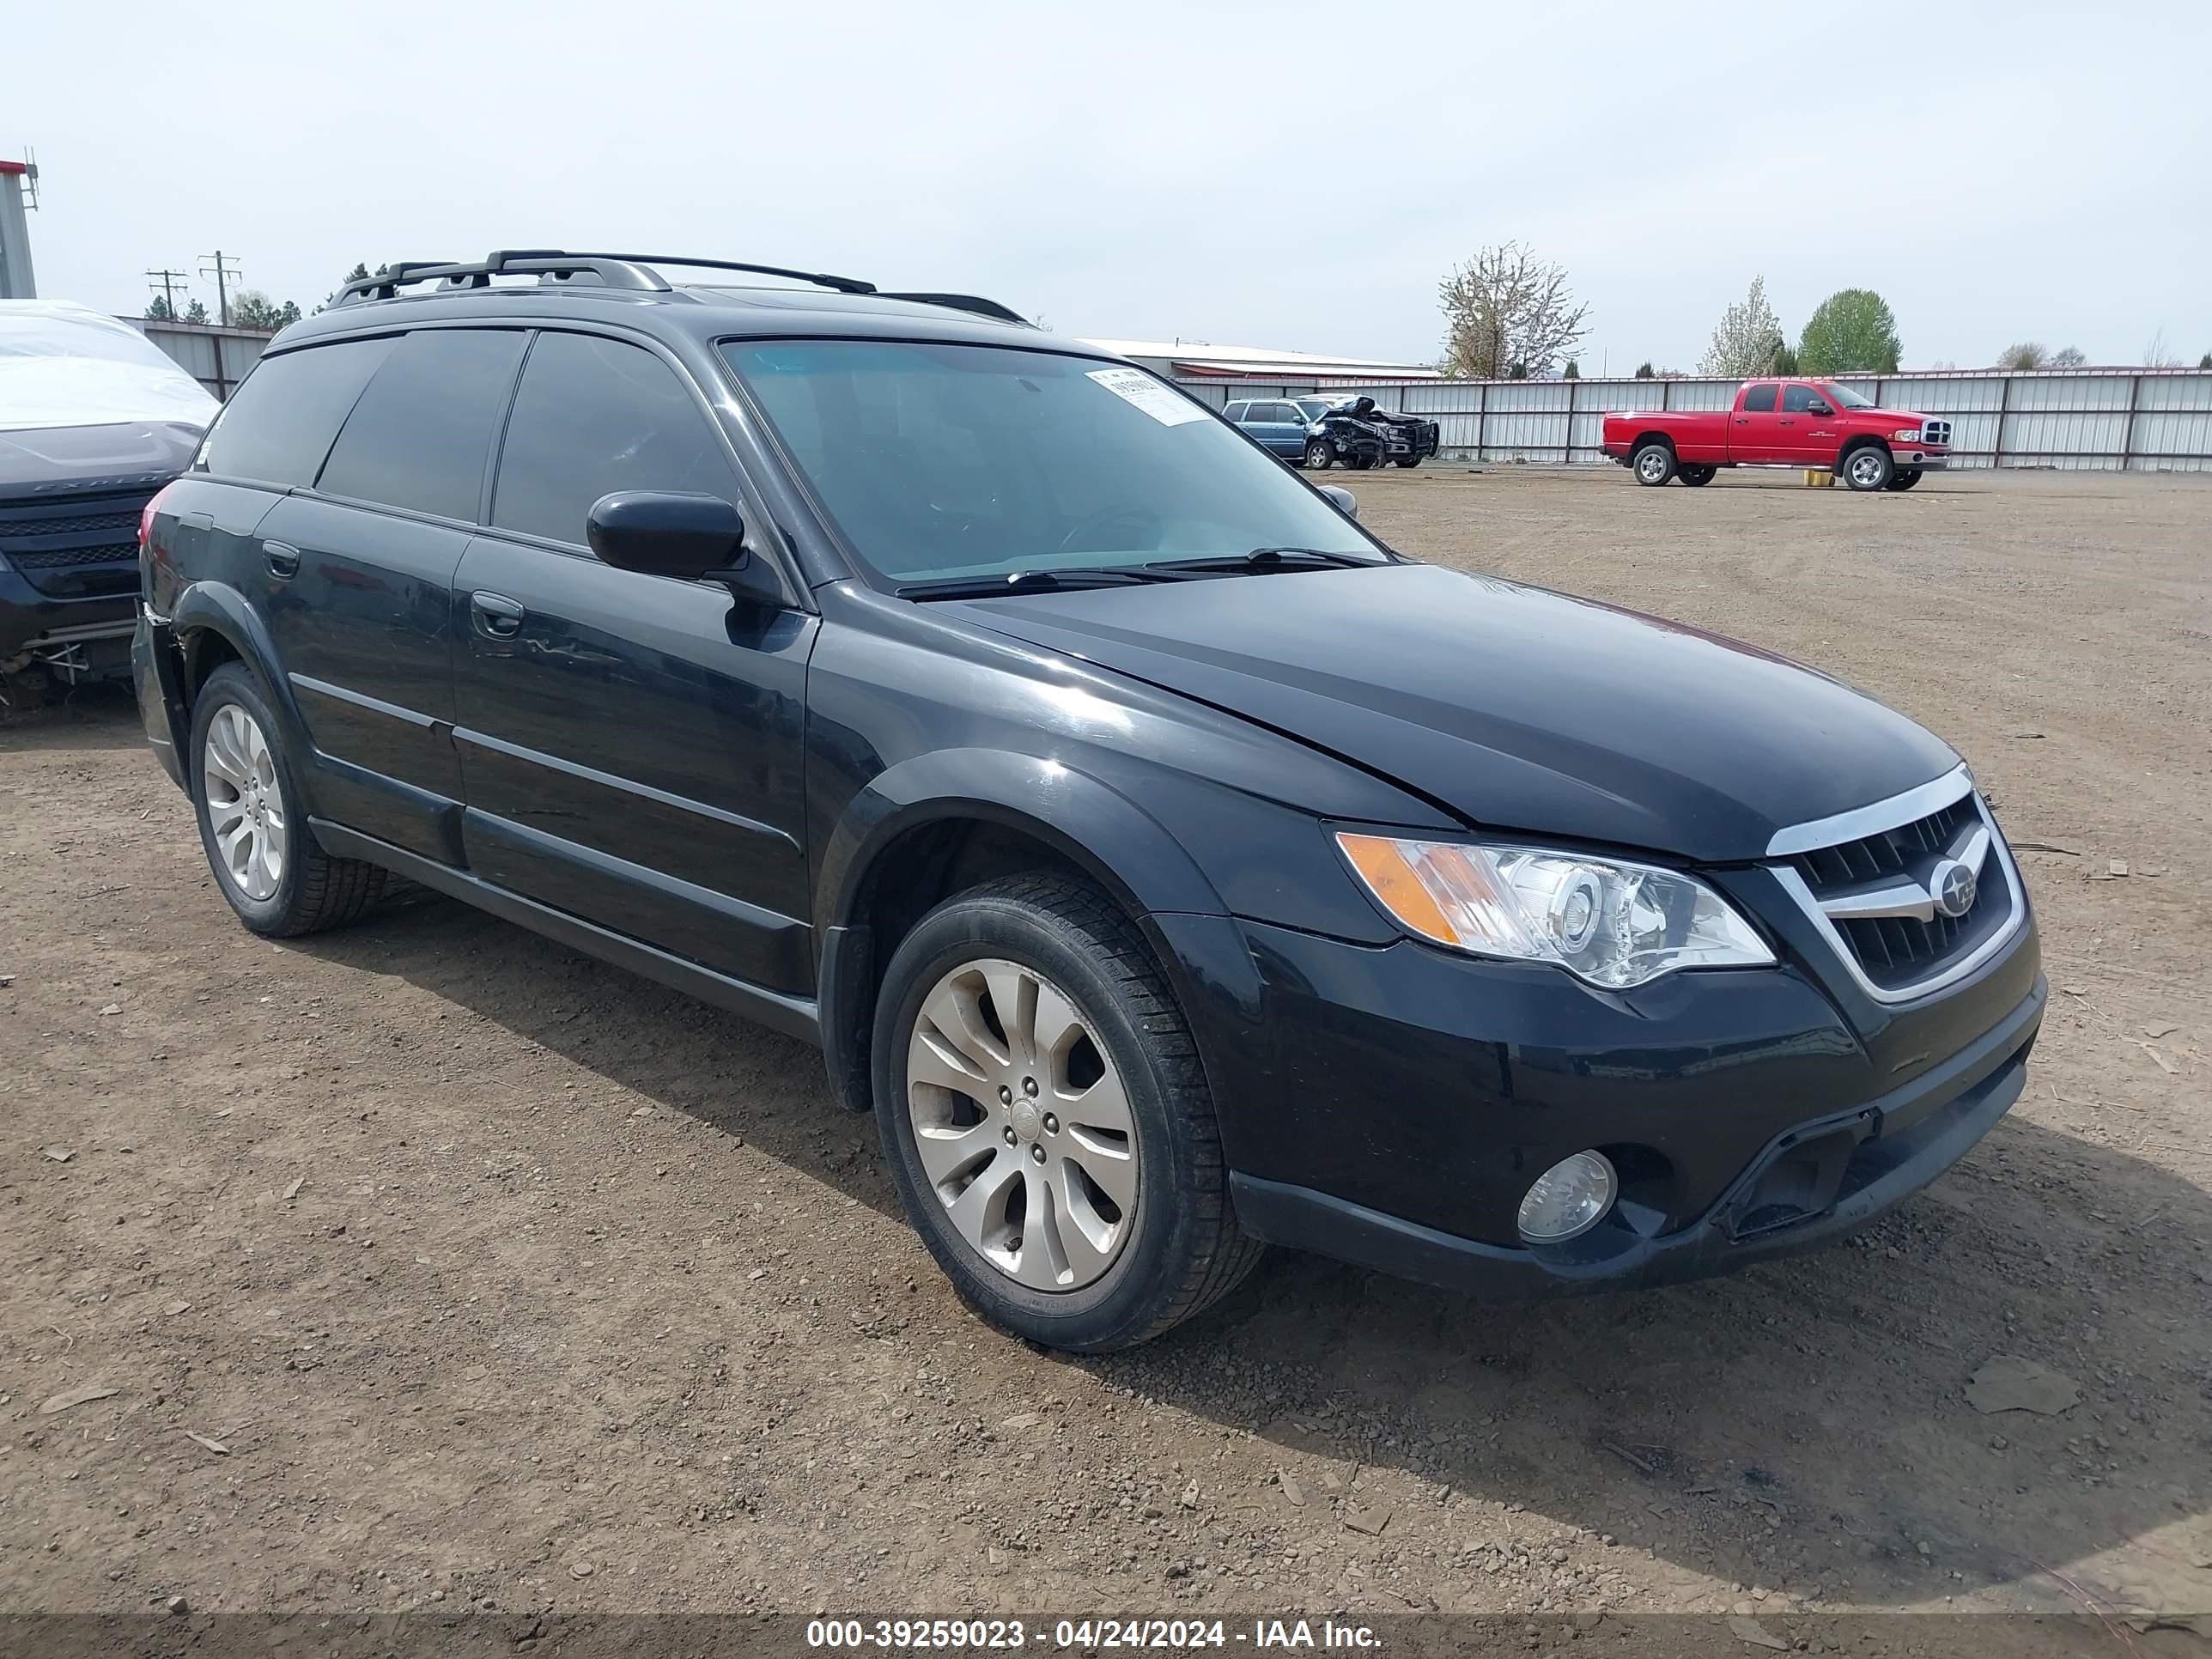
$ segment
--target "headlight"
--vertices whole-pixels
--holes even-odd
[[[1922,428],[1918,428],[1899,429],[1893,433],[1891,441],[1901,442],[1917,442],[1921,439]]]
[[[1340,832],[1336,839],[1361,879],[1386,911],[1413,933],[1442,945],[1480,955],[1556,963],[1602,988],[1628,988],[1685,967],[1771,965],[1776,958],[1748,924],[1711,888],[1693,878],[1659,868],[1529,848],[1429,842]]]

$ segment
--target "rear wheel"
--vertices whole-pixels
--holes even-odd
[[[1027,876],[971,890],[939,905],[901,942],[884,975],[874,1035],[873,1089],[877,1116],[895,1182],[909,1219],[960,1295],[988,1321],[1024,1339],[1072,1352],[1106,1352],[1141,1342],[1208,1307],[1244,1278],[1263,1252],[1236,1224],[1209,1088],[1181,1010],[1144,941],[1118,908],[1096,890],[1059,877]]]
[[[316,842],[301,806],[301,798],[279,736],[281,729],[255,677],[239,662],[219,666],[194,700],[191,744],[185,761],[191,768],[192,799],[204,849],[223,896],[249,929],[269,937],[296,936],[351,923],[373,907],[384,892],[387,873],[375,866],[329,856]]]
[[[1923,476],[1923,470],[1917,468],[1903,468],[1895,471],[1887,486],[1893,491],[1909,490],[1919,483]]]
[[[1894,475],[1893,463],[1887,449],[1870,444],[1852,451],[1843,461],[1841,469],[1847,485],[1852,489],[1863,492],[1877,491],[1888,488]]]
[[[1662,442],[1652,441],[1645,444],[1636,451],[1631,464],[1638,483],[1649,487],[1664,486],[1674,475],[1677,470],[1676,459],[1670,447]]]
[[[1717,468],[1711,464],[1691,464],[1680,465],[1678,476],[1686,486],[1700,487],[1711,482],[1717,473]]]
[[[1326,438],[1316,438],[1309,441],[1304,450],[1304,465],[1311,470],[1326,470],[1333,465],[1336,458],[1333,443]]]

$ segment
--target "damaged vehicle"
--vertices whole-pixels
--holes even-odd
[[[1308,465],[1325,468],[1339,458],[1358,471],[1387,461],[1408,469],[1438,453],[1441,428],[1437,422],[1377,407],[1370,396],[1328,397],[1317,394],[1297,401],[1310,423],[1305,459]]]
[[[198,383],[130,325],[73,303],[27,301],[0,303],[0,700],[25,698],[96,678],[126,678],[140,579],[137,561],[141,516],[157,491],[188,466],[220,405]]]

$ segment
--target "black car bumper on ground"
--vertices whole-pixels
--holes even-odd
[[[1826,1243],[1861,1226],[1949,1169],[2018,1097],[2045,1000],[2033,927],[2026,915],[2004,951],[1939,995],[1876,1011],[1836,973],[1788,958],[1771,969],[1674,973],[1628,994],[1595,991],[1554,969],[1465,957],[1409,941],[1380,948],[1234,921],[1235,945],[1200,918],[1156,918],[1184,969],[1197,1036],[1216,1094],[1240,1222],[1259,1237],[1440,1285],[1516,1297],[1618,1288],[1699,1277]],[[1546,1169],[1583,1149],[1601,1150],[1620,1170],[1620,1198],[1605,1222],[1565,1244],[1531,1247],[1518,1238],[1519,1200]]]

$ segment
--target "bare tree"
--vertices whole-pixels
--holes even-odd
[[[1997,360],[1996,368],[2012,371],[2077,368],[2087,362],[2086,356],[2076,347],[2069,346],[2052,351],[2039,342],[2028,341],[2015,343],[2005,349]]]
[[[2162,325],[2153,335],[2145,348],[2143,363],[2146,368],[2167,368],[2183,367],[2183,358],[2168,349]]]
[[[1700,362],[1698,373],[1712,376],[1745,378],[1769,373],[1778,352],[1785,349],[1784,337],[1778,319],[1765,296],[1762,276],[1754,277],[1744,299],[1729,307],[1713,333],[1711,342]]]
[[[1443,372],[1453,378],[1526,378],[1547,375],[1587,331],[1588,307],[1573,300],[1562,267],[1542,261],[1532,251],[1516,241],[1484,250],[1440,283],[1439,294],[1448,325]]]

